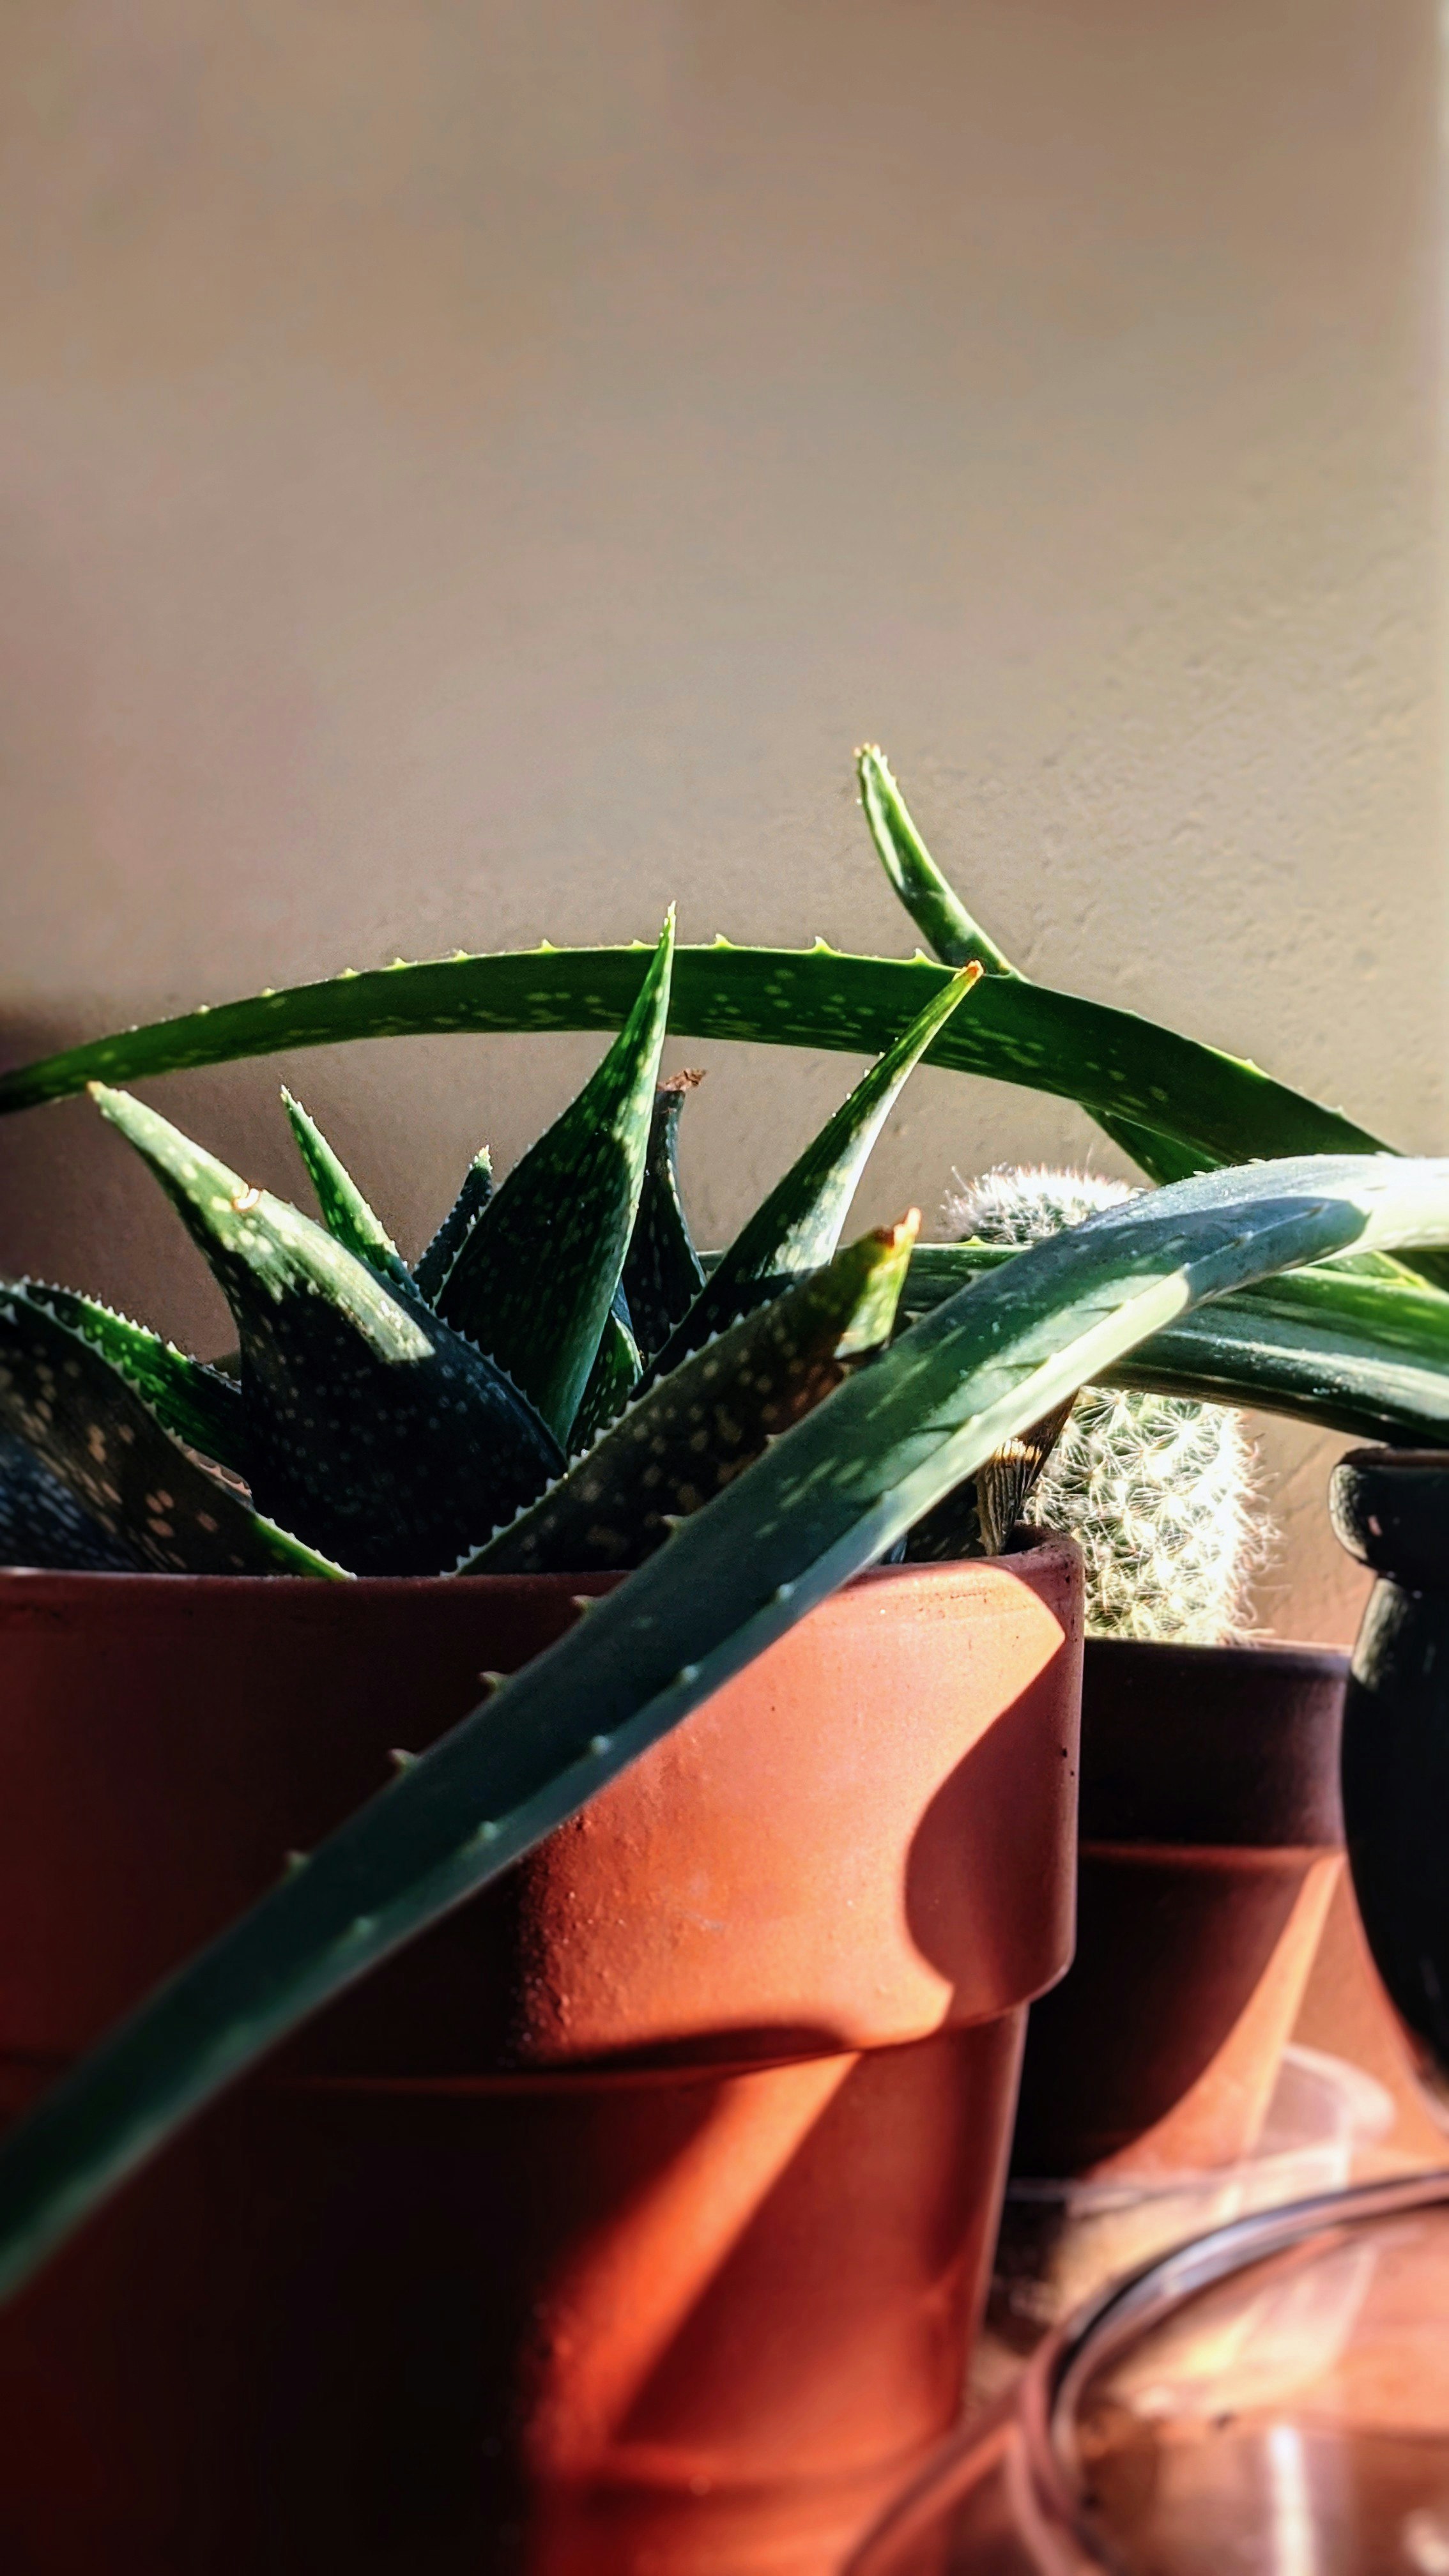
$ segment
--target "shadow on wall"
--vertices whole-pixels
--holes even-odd
[[[0,1275],[32,1277],[80,1288],[167,1332],[187,1347],[208,1354],[229,1346],[225,1304],[182,1238],[174,1216],[149,1176],[106,1127],[89,1101],[82,1096],[0,1119]],[[76,1041],[77,1024],[9,1016],[0,1026],[0,1065],[28,1063]],[[181,1086],[170,1084],[166,1096],[167,1113],[185,1120]]]

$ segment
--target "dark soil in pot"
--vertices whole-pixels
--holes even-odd
[[[999,2205],[1026,2005],[1070,1955],[1079,1655],[1078,1565],[1060,1544],[997,1564],[890,1569],[830,1601],[501,1882],[360,1988],[184,2137],[0,2317],[0,2539],[6,2567],[39,2576],[287,2576],[337,2564],[354,2576],[538,2575],[825,2576],[955,2412]],[[573,1580],[324,1585],[0,1576],[0,2083],[15,2109],[145,1988],[386,1777],[390,1746],[421,1747],[476,1700],[481,1670],[514,1666],[576,1617]]]
[[[1091,1639],[1085,1648],[1077,1956],[1067,1978],[1032,2009],[1011,2169],[1024,2176],[1155,2175],[1220,2167],[1252,2151],[1342,1864],[1337,1764],[1346,1657],[1299,1646],[1189,1647]]]

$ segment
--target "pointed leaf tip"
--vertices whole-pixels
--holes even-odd
[[[508,1175],[474,1225],[437,1294],[438,1313],[496,1361],[533,1404],[558,1440],[567,1441],[595,1362],[635,1222],[646,1163],[659,1058],[667,1023],[674,945],[672,913],[661,933],[623,1026],[584,1089]],[[550,1282],[547,1301],[537,1293],[541,1275]]]
[[[259,1508],[352,1570],[376,1574],[427,1574],[449,1565],[478,1532],[537,1493],[563,1456],[543,1425],[494,1363],[440,1322],[408,1279],[385,1275],[287,1203],[252,1188],[141,1103],[117,1094],[101,1103],[160,1179],[231,1303],[242,1343],[244,1473]]]
[[[280,1095],[296,1144],[314,1190],[326,1231],[348,1251],[394,1280],[405,1282],[411,1277],[389,1235],[315,1121],[285,1085]]]
[[[862,1236],[819,1270],[690,1355],[610,1428],[549,1491],[480,1549],[463,1571],[471,1573],[614,1572],[637,1565],[669,1540],[680,1524],[741,1475],[780,1435],[834,1390],[854,1365],[876,1354],[891,1337],[916,1231],[910,1218]]]
[[[663,1376],[708,1335],[778,1290],[789,1279],[809,1273],[834,1256],[858,1181],[881,1129],[911,1072],[982,975],[979,963],[972,960],[940,983],[926,1004],[858,1084],[747,1223],[653,1362],[648,1377]]]

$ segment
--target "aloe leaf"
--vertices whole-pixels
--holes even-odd
[[[746,1311],[832,1258],[862,1172],[882,1126],[911,1072],[942,1028],[980,979],[980,968],[972,964],[941,987],[864,1076],[752,1216],[720,1260],[702,1290],[652,1362],[647,1378],[668,1374],[687,1355]]]
[[[966,908],[930,854],[912,818],[880,747],[868,744],[857,752],[857,774],[862,804],[873,841],[888,878],[905,909],[940,961],[957,968],[975,960],[988,974],[1015,977],[1019,972]]]
[[[641,1355],[632,1328],[629,1307],[621,1284],[606,1319],[595,1358],[570,1434],[568,1445],[571,1455],[590,1444],[597,1434],[622,1412],[642,1373]]]
[[[243,1474],[242,1404],[239,1389],[224,1373],[187,1355],[144,1326],[75,1291],[47,1285],[32,1292],[43,1295],[53,1315],[90,1341],[134,1385],[168,1432],[235,1474]]]
[[[456,1199],[418,1260],[413,1275],[419,1290],[433,1306],[458,1254],[494,1194],[490,1152],[485,1146],[473,1158]]]
[[[1280,1317],[1286,1325],[1340,1332],[1366,1349],[1401,1352],[1449,1374],[1449,1295],[1401,1271],[1351,1273],[1335,1260],[1278,1274],[1213,1305],[1213,1316]],[[970,1240],[916,1246],[903,1303],[912,1317],[928,1313],[977,1278],[1020,1257],[1015,1248]]]
[[[928,851],[881,749],[866,745],[857,755],[857,773],[867,825],[887,876],[908,914],[943,964],[958,967],[974,959],[990,974],[1026,980],[970,913]],[[1097,1115],[1097,1124],[1158,1183],[1184,1178],[1201,1166],[1201,1158],[1186,1152],[1172,1136],[1109,1113]]]
[[[1243,1299],[1224,1302],[1153,1335],[1137,1352],[1104,1373],[1102,1383],[1280,1414],[1358,1440],[1386,1441],[1401,1446],[1449,1447],[1449,1371],[1418,1356],[1387,1352],[1370,1338],[1292,1321]]]
[[[0,2287],[13,2288],[186,2118],[311,2014],[517,1859],[842,1583],[876,1560],[1007,1440],[1203,1301],[1338,1250],[1449,1243],[1449,1163],[1382,1158],[1311,1158],[1206,1176],[1102,1214],[1035,1247],[949,1301],[821,1403],[612,1593],[350,1819],[311,1859],[177,1974],[0,2143]]]
[[[704,1275],[684,1211],[678,1173],[678,1128],[684,1100],[704,1077],[696,1071],[684,1071],[665,1080],[656,1089],[640,1202],[624,1265],[623,1285],[640,1350],[646,1359],[657,1355],[704,1285]]]
[[[1449,1298],[1427,1287],[1370,1286],[1345,1314],[1341,1302],[1342,1274],[1334,1264],[1286,1274],[1201,1307],[1145,1341],[1129,1357],[1102,1372],[1101,1383],[1276,1413],[1350,1436],[1408,1445],[1440,1445],[1449,1439]],[[930,1312],[971,1281],[1021,1256],[1006,1247],[969,1243],[917,1247],[902,1304],[912,1318]],[[974,1503],[968,1495],[939,1506],[922,1546],[913,1532],[911,1554],[969,1553]]]
[[[559,1441],[566,1440],[578,1410],[619,1280],[640,1200],[657,1072],[669,1003],[674,937],[672,912],[621,1033],[579,1095],[507,1176],[474,1223],[437,1296],[438,1314],[490,1354],[524,1392]]]
[[[69,1487],[50,1472],[24,1440],[0,1429],[0,1567],[89,1572],[143,1572],[143,1560],[117,1538],[110,1537],[76,1499]]]
[[[146,1568],[160,1573],[288,1574],[340,1577],[343,1569],[249,1506],[230,1486],[197,1463],[163,1427],[138,1391],[93,1342],[63,1319],[44,1287],[16,1282],[0,1288],[0,1429],[23,1442],[108,1537]]]
[[[437,1319],[411,1283],[384,1277],[294,1208],[245,1182],[142,1103],[97,1087],[98,1103],[159,1179],[228,1297],[241,1337],[244,1472],[257,1506],[357,1573],[430,1573],[453,1564],[463,1549],[536,1493],[564,1462],[555,1442],[497,1366]]]
[[[0,1077],[0,1115],[70,1095],[92,1081],[134,1081],[167,1071],[352,1039],[474,1030],[612,1029],[620,1026],[636,999],[648,960],[637,946],[573,951],[549,949],[418,963],[271,993],[104,1038]],[[970,1008],[940,1032],[926,1059],[939,1067],[1027,1086],[1169,1132],[1204,1164],[1323,1152],[1372,1153],[1388,1149],[1368,1131],[1241,1061],[1137,1016],[1014,977],[987,976]],[[677,1035],[880,1053],[943,985],[948,971],[921,959],[902,961],[848,955],[819,944],[805,952],[715,944],[676,951],[668,1026]]]
[[[709,1343],[651,1388],[548,1493],[476,1553],[461,1573],[610,1572],[638,1564],[664,1543],[673,1528],[724,1489],[841,1382],[851,1367],[874,1355],[890,1336],[920,1218],[914,1210],[901,1224],[866,1234],[819,1270]]]
[[[298,1148],[316,1195],[324,1226],[334,1240],[387,1277],[407,1281],[411,1276],[382,1224],[308,1112],[285,1087],[280,1095]]]

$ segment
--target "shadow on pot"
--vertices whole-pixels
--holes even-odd
[[[504,1882],[409,1950],[200,2123],[79,2237],[0,2320],[0,2553],[47,2576],[291,2576],[342,2563],[356,2576],[623,2576],[626,2570],[830,2576],[886,2496],[953,2421],[995,2228],[1027,1999],[1059,1976],[1071,1949],[1080,1591],[1075,1552],[1053,1544],[1002,1564],[890,1569],[838,1595],[656,1747]],[[384,1773],[389,1744],[422,1748],[475,1696],[478,1669],[519,1660],[574,1618],[572,1579],[355,1586],[14,1576],[0,1580],[0,1746],[12,1792],[0,1816],[0,2048],[13,2109],[159,1969],[229,1913]]]
[[[1077,1956],[1065,1980],[1032,2008],[1011,2169],[1031,2177],[1160,2175],[1229,2165],[1255,2146],[1343,1861],[1337,1761],[1347,1658],[1312,1647],[1186,1647],[1091,1639],[1085,1646]]]

